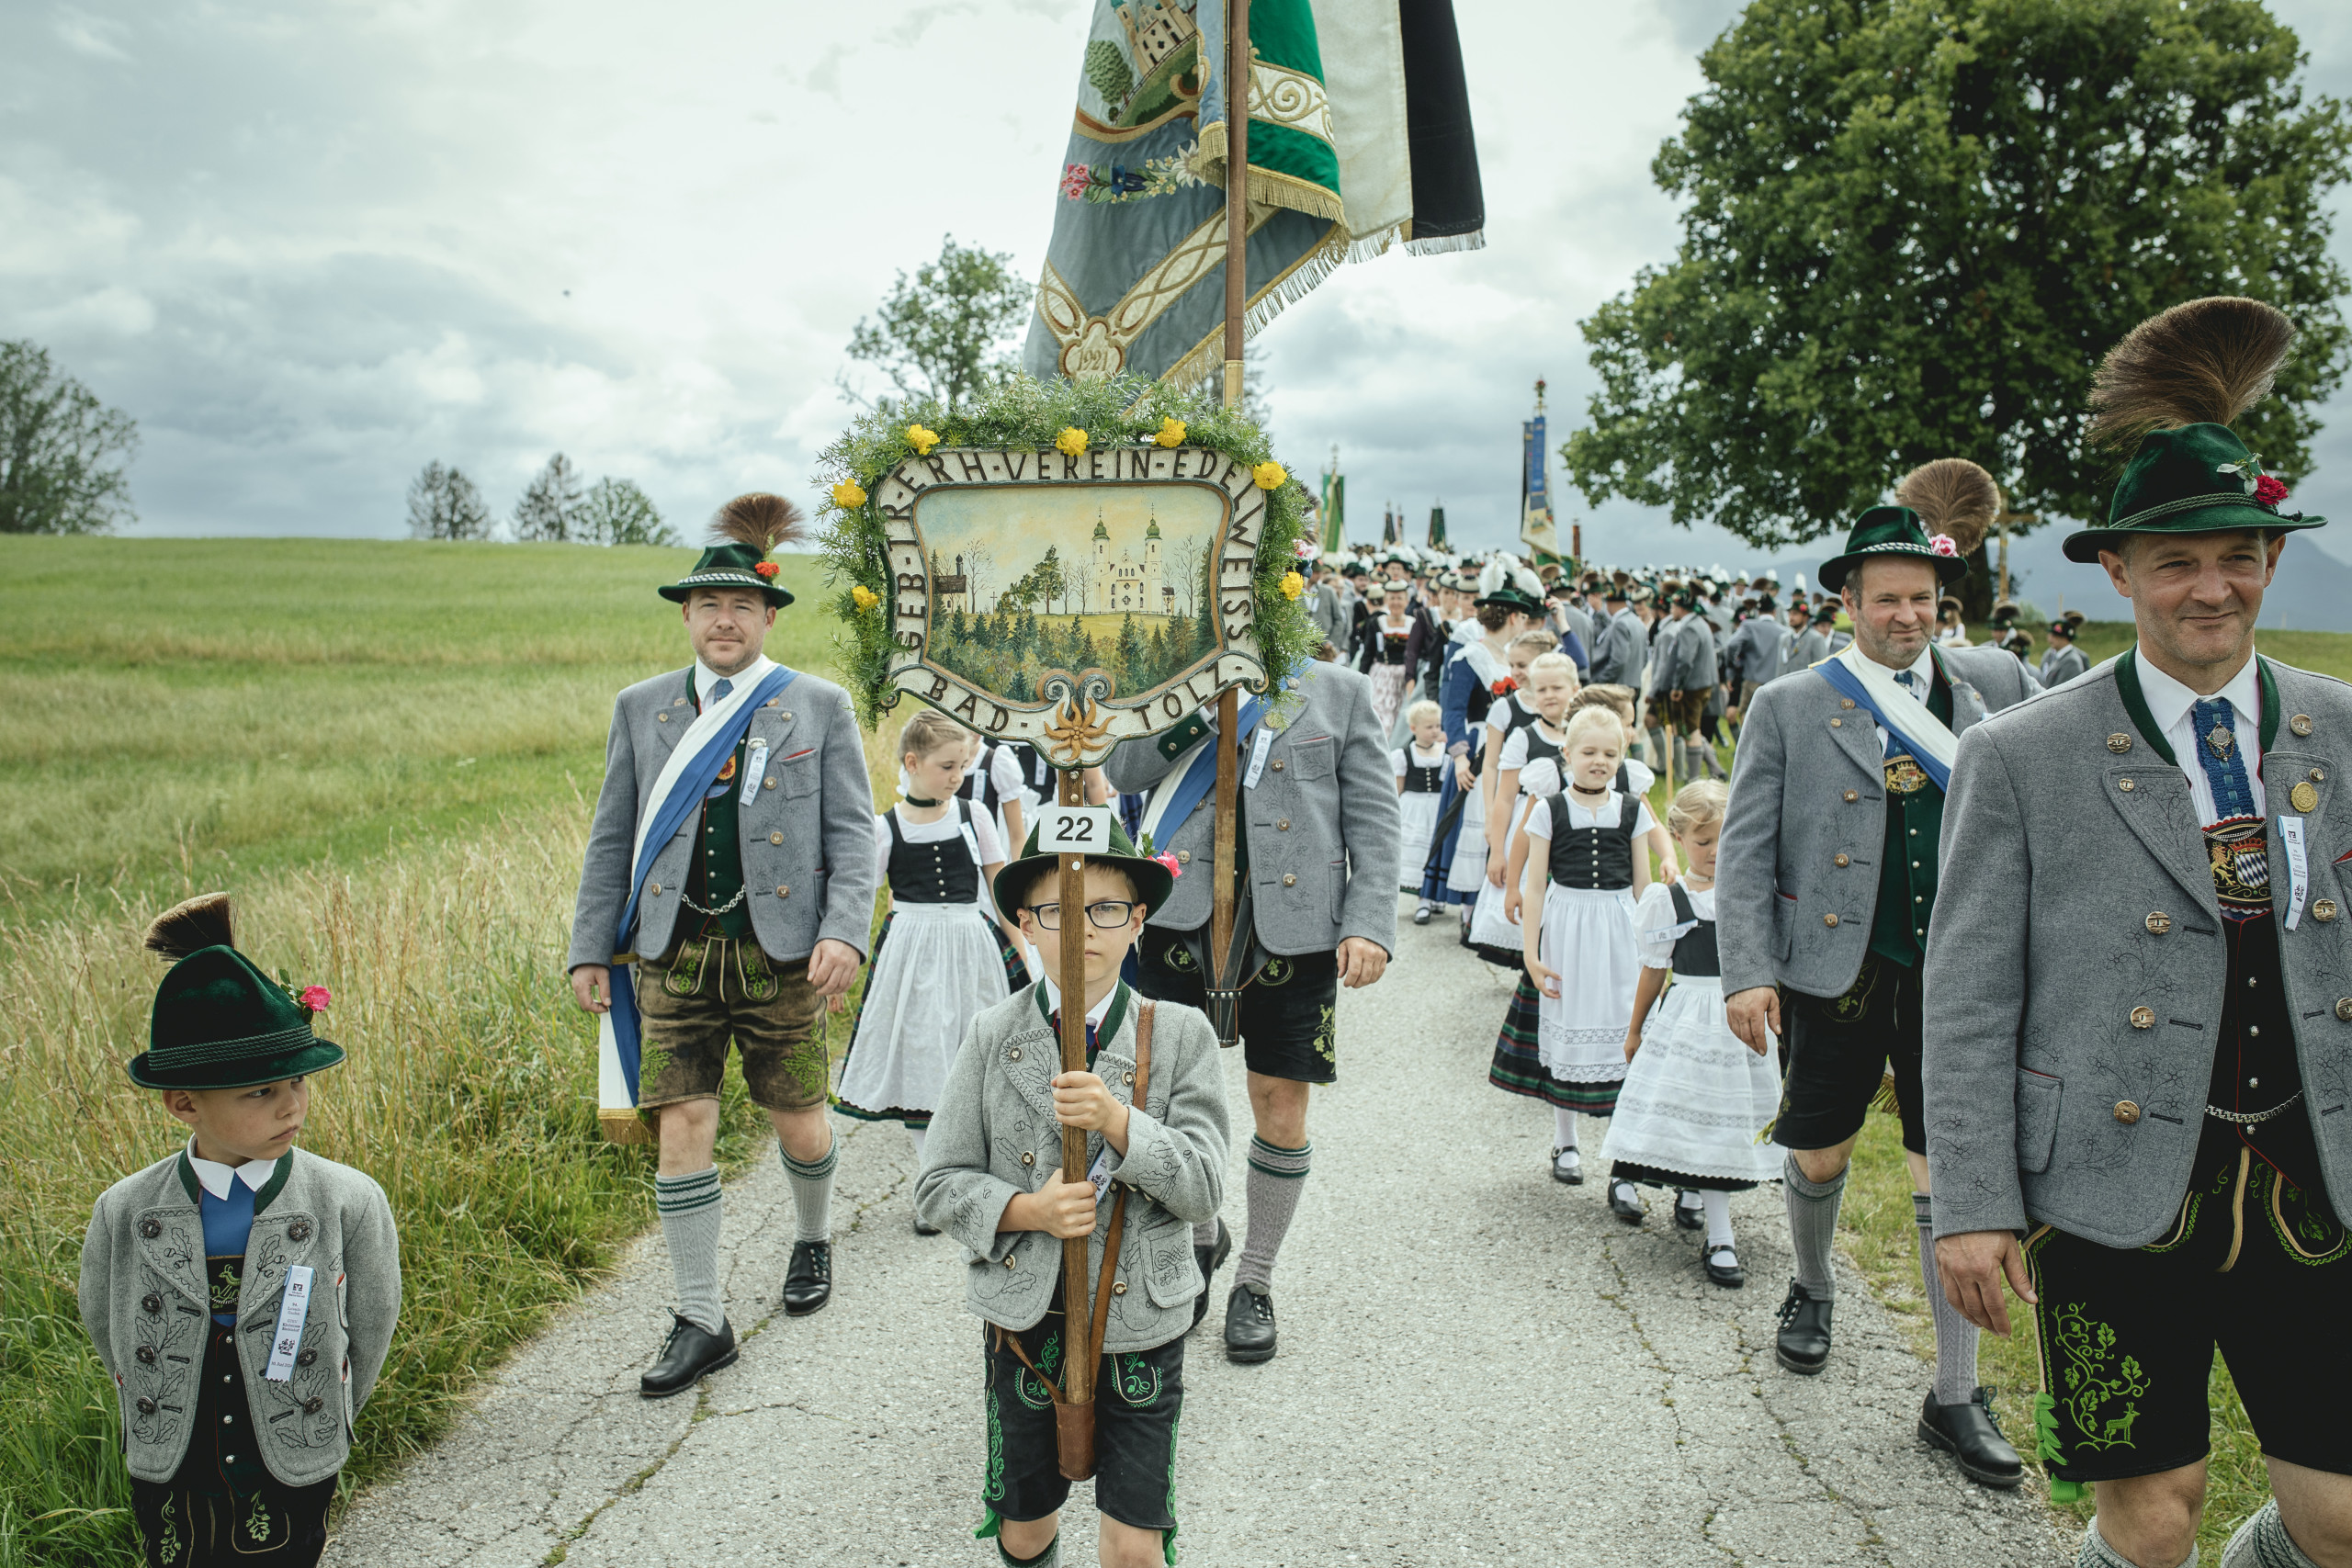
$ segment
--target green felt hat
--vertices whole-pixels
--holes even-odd
[[[330,1068],[345,1060],[344,1048],[313,1033],[311,1010],[233,947],[228,895],[212,893],[188,901],[160,916],[146,934],[147,948],[175,962],[159,987],[153,1006],[149,1048],[129,1062],[128,1076],[143,1089],[238,1089],[284,1080]]]
[[[1154,911],[1163,907],[1171,890],[1175,873],[1159,861],[1139,853],[1114,815],[1111,824],[1107,853],[1086,855],[1087,863],[1114,863],[1134,881],[1137,899]],[[1020,858],[1002,867],[992,884],[998,908],[1011,918],[1016,918],[1022,896],[1027,892],[1038,874],[1058,868],[1059,854],[1038,852],[1039,829],[1032,827]]]
[[[2264,474],[2259,460],[2225,424],[2194,423],[2145,434],[2118,484],[2106,526],[2077,531],[2064,540],[2063,551],[2071,561],[2095,564],[2100,549],[2118,549],[2125,536],[2134,534],[2177,535],[2253,529],[2285,531],[2324,526],[2324,518],[2278,511],[2288,491],[2281,482]]]
[[[749,545],[730,542],[707,547],[691,572],[675,583],[660,587],[657,592],[664,598],[683,604],[695,588],[740,587],[756,590],[763,593],[771,606],[781,608],[794,603],[794,595],[775,583],[776,565]]]
[[[1869,508],[1858,516],[1849,531],[1844,553],[1822,562],[1816,577],[1823,591],[1834,593],[1841,592],[1849,575],[1867,558],[1882,556],[1909,556],[1933,563],[1940,582],[1947,585],[1966,576],[1967,565],[1955,547],[1946,554],[1931,542],[1915,511],[1905,506],[1881,505]]]

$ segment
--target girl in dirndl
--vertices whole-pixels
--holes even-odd
[[[1406,710],[1410,739],[1392,753],[1392,764],[1399,795],[1401,827],[1399,843],[1399,891],[1413,893],[1419,887],[1419,869],[1425,862],[1434,835],[1447,761],[1440,709],[1434,701],[1419,700]],[[1419,911],[1425,916],[1431,907],[1424,900]]]
[[[1366,596],[1372,613],[1363,625],[1358,669],[1371,678],[1374,715],[1383,738],[1393,736],[1411,674],[1407,660],[1408,642],[1413,626],[1405,592],[1401,589],[1392,592],[1375,587]]]
[[[834,1103],[843,1113],[866,1121],[898,1120],[907,1128],[920,1164],[924,1137],[956,1055],[973,1018],[1029,981],[1012,941],[983,905],[981,889],[1005,861],[989,812],[956,795],[969,754],[967,733],[947,716],[927,709],[909,718],[901,745],[907,786],[900,803],[876,818],[876,850],[893,905],[875,946]],[[918,1234],[936,1234],[917,1222]]]
[[[1721,1287],[1741,1289],[1746,1280],[1734,1246],[1728,1196],[1780,1176],[1781,1152],[1760,1137],[1776,1114],[1781,1090],[1776,1059],[1745,1045],[1727,1025],[1716,942],[1713,871],[1729,789],[1708,779],[1683,787],[1668,809],[1668,823],[1688,867],[1679,883],[1651,886],[1636,902],[1634,924],[1642,971],[1623,1048],[1629,1064],[1607,1135],[1603,1156],[1610,1161],[1611,1211],[1631,1224],[1643,1221],[1635,1183],[1676,1189],[1675,1223],[1681,1229],[1704,1229],[1703,1265],[1708,1280]]]
[[[1581,1182],[1577,1116],[1610,1116],[1626,1069],[1622,1045],[1631,1020],[1639,967],[1632,914],[1650,879],[1644,839],[1657,824],[1643,798],[1612,787],[1625,745],[1623,727],[1613,714],[1596,707],[1571,716],[1562,743],[1566,786],[1558,795],[1534,803],[1524,824],[1530,845],[1523,896],[1541,917],[1521,919],[1524,969],[1538,995],[1536,1042],[1556,1121],[1552,1170],[1556,1180]]]
[[[1487,833],[1490,848],[1487,877],[1476,897],[1467,942],[1480,956],[1502,968],[1521,968],[1523,942],[1507,878],[1510,849],[1526,818],[1532,800],[1521,789],[1521,772],[1532,761],[1561,757],[1564,724],[1578,684],[1573,661],[1564,653],[1545,650],[1532,658],[1521,679],[1528,703],[1529,721],[1513,725],[1500,736]]]

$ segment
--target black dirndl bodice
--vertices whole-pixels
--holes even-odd
[[[1549,879],[1560,886],[1584,890],[1617,890],[1632,886],[1634,829],[1639,819],[1639,797],[1623,795],[1619,821],[1613,825],[1567,829],[1566,804],[1555,807],[1549,862]],[[1566,792],[1554,799],[1566,803]]]
[[[979,896],[978,870],[964,835],[923,842],[910,841],[902,833],[896,810],[886,814],[892,840],[888,866],[888,881],[895,901],[922,904],[977,903]],[[956,807],[959,826],[969,831],[973,819],[972,802],[958,798]]]

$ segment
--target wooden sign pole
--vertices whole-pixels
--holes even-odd
[[[1060,1061],[1063,1073],[1087,1072],[1085,948],[1087,928],[1084,855],[1059,854],[1060,961]],[[1091,1343],[1091,1312],[1090,1297],[1090,1235],[1080,1235],[1064,1241],[1063,1276],[1067,1358],[1064,1373],[1064,1397],[1070,1404],[1089,1404],[1093,1398],[1097,1349]],[[1066,1182],[1085,1181],[1089,1167],[1087,1131],[1065,1126],[1062,1131],[1062,1177]],[[1082,772],[1070,769],[1059,772],[1059,804],[1075,807],[1084,805]]]
[[[1227,0],[1227,126],[1223,403],[1228,409],[1241,403],[1244,389],[1243,326],[1246,306],[1247,180],[1250,119],[1248,112],[1251,54],[1249,37],[1249,0]],[[1209,988],[1216,989],[1227,975],[1236,910],[1235,852],[1238,842],[1238,691],[1229,685],[1218,696],[1212,912]],[[1220,1043],[1229,1047],[1237,1042],[1227,1038]]]

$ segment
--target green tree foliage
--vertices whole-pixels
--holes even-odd
[[[1996,476],[2018,513],[2103,517],[2116,459],[2086,452],[2081,438],[2091,372],[2104,352],[2143,317],[2202,294],[2249,294],[2278,305],[2302,328],[2298,355],[2241,433],[2290,481],[2306,470],[2318,407],[2343,379],[2346,273],[2328,257],[2327,192],[2346,176],[2352,126],[2340,102],[2301,93],[2298,39],[2253,0],[1756,0],[1702,58],[1707,84],[1652,165],[1658,186],[1685,201],[1680,253],[1582,324],[1602,386],[1563,450],[1570,475],[1589,502],[1621,495],[1776,548],[1829,533],[1917,463],[1947,455],[1972,457]]]
[[[582,537],[580,513],[584,497],[577,471],[560,451],[553,454],[544,468],[530,480],[514,513],[514,529],[516,539],[536,542],[567,542]]]
[[[483,539],[489,536],[492,524],[492,515],[478,488],[461,470],[430,461],[412,483],[407,495],[410,533],[415,538],[443,540]]]
[[[120,522],[134,521],[125,468],[138,443],[137,426],[127,413],[107,407],[83,385],[56,368],[48,352],[28,340],[0,341],[0,534],[105,534]]]
[[[602,545],[640,545],[675,547],[682,541],[663,520],[650,497],[630,479],[601,478],[588,490],[574,514],[573,536],[584,542]]]
[[[1004,379],[1018,368],[1012,341],[1035,305],[1035,285],[1012,271],[1012,254],[957,245],[950,235],[944,238],[940,257],[919,267],[911,279],[902,271],[873,319],[860,319],[846,351],[851,358],[870,363],[888,376],[902,400],[936,399],[953,413],[976,393]]]
[[[1135,88],[1135,78],[1125,53],[1114,41],[1098,39],[1090,42],[1085,53],[1083,68],[1088,78],[1113,111],[1114,116]]]

